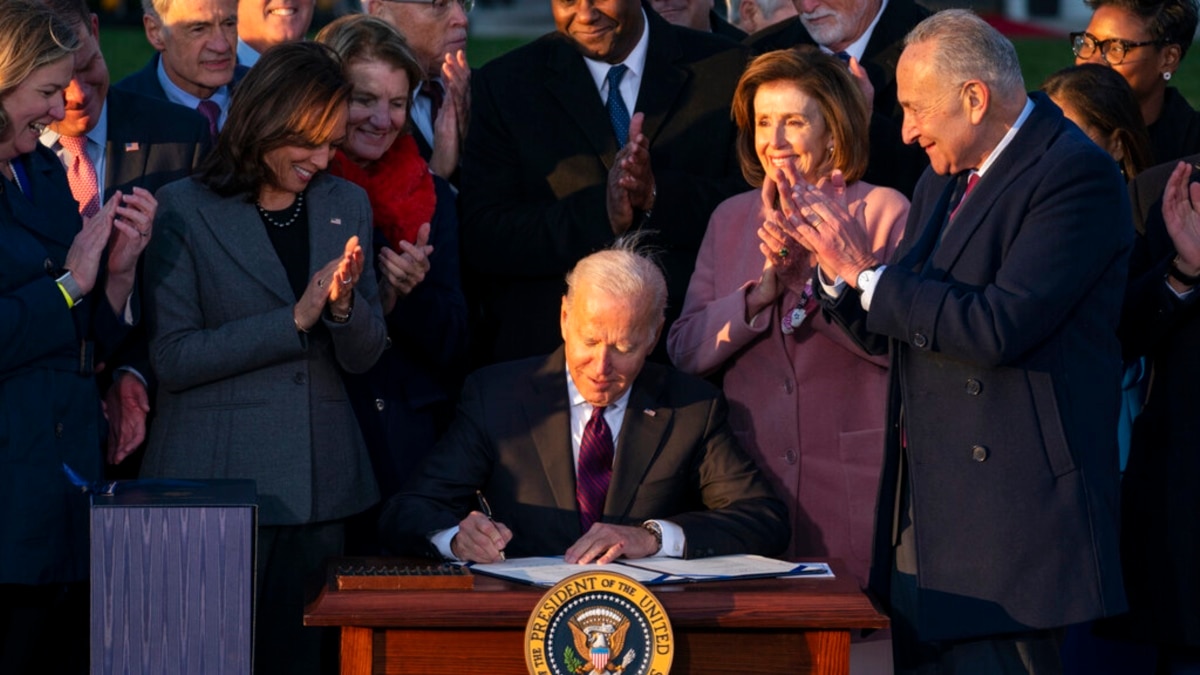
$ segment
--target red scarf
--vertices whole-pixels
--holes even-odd
[[[409,133],[398,137],[380,159],[363,168],[354,163],[340,150],[336,152],[329,166],[330,173],[350,181],[364,188],[368,195],[373,212],[374,225],[380,229],[391,246],[395,247],[401,239],[414,244],[420,225],[431,221],[436,205],[436,196],[432,175],[425,160],[420,156],[416,143]]]

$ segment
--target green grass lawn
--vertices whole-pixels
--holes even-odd
[[[1027,87],[1034,90],[1051,73],[1074,62],[1066,38],[1053,39],[1027,39],[1014,41],[1021,61]],[[150,56],[151,50],[140,28],[113,27],[102,30],[102,47],[114,81],[141,67]],[[519,38],[471,38],[468,47],[471,65],[477,67],[526,41]],[[1172,81],[1195,107],[1200,107],[1200,65],[1185,60],[1183,67]],[[1193,62],[1200,57],[1192,56]]]

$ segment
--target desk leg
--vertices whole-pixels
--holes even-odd
[[[373,629],[366,628],[343,626],[341,630],[341,651],[340,655],[341,675],[372,675],[373,661]]]

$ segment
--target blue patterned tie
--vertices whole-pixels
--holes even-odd
[[[623,146],[627,143],[630,121],[630,114],[621,95],[619,88],[620,81],[628,68],[624,65],[617,65],[610,68],[607,74],[608,94],[606,105],[610,120],[619,145]]]

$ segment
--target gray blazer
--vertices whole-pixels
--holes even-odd
[[[377,502],[378,492],[365,446],[342,382],[341,369],[359,374],[373,366],[384,348],[386,333],[370,254],[358,285],[351,320],[343,325],[323,320],[306,335],[295,330],[292,311],[296,298],[254,205],[240,196],[222,198],[189,177],[160,189],[154,236],[146,254],[151,363],[159,378],[158,409],[142,471],[144,476],[182,478],[243,478],[257,481],[260,525],[278,525],[323,521],[351,515]],[[368,200],[362,189],[338,178],[318,173],[307,193],[311,274],[342,254],[346,240],[355,234],[369,251],[373,223]]]

